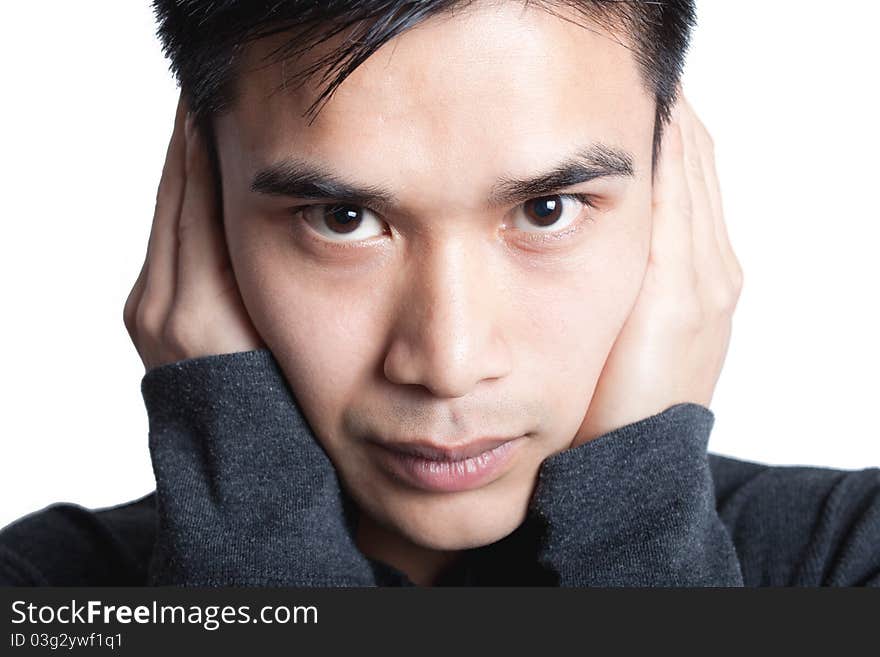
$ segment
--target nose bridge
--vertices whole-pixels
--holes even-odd
[[[396,383],[421,384],[438,397],[458,397],[466,394],[483,379],[505,376],[509,367],[509,357],[503,334],[499,332],[498,301],[491,271],[491,259],[481,252],[484,246],[472,237],[441,235],[439,230],[433,238],[424,242],[406,272],[405,293],[401,297],[401,306],[385,362],[385,376]]]

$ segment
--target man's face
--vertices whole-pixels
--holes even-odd
[[[596,33],[540,10],[504,3],[433,18],[387,43],[344,81],[310,127],[302,114],[315,99],[316,85],[271,94],[289,71],[280,64],[244,73],[237,107],[216,122],[227,238],[236,276],[249,316],[284,372],[298,403],[349,493],[374,522],[423,547],[452,551],[491,543],[512,532],[523,520],[542,460],[567,448],[576,436],[606,358],[635,301],[645,271],[650,240],[651,154],[654,107],[630,51],[605,32]],[[484,436],[519,437],[502,468],[467,489],[440,490],[394,475],[371,440],[430,441],[451,446]],[[302,196],[283,177],[293,169],[280,166],[252,190],[256,174],[289,159],[321,169],[338,180],[393,194],[390,204]],[[626,174],[619,158],[602,156],[589,167],[608,174],[580,183],[522,188],[503,181],[538,177],[596,144],[631,155],[632,175]],[[280,42],[257,42],[252,61]],[[585,194],[597,207],[591,208],[566,194]],[[299,215],[290,209],[314,206]]]

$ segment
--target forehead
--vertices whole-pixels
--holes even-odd
[[[251,44],[239,83],[239,97],[234,109],[220,121],[230,123],[254,170],[292,154],[348,171],[369,171],[373,179],[408,180],[442,170],[447,184],[460,188],[464,180],[493,179],[500,172],[527,172],[570,151],[573,145],[597,140],[645,155],[650,147],[654,101],[647,91],[631,52],[622,39],[572,13],[578,24],[534,7],[524,9],[520,3],[504,2],[493,5],[475,4],[462,11],[432,17],[387,42],[347,77],[310,125],[305,112],[319,95],[318,77],[301,86],[284,87],[284,79],[340,44],[339,37],[320,45],[303,60],[265,66],[260,59],[286,40],[283,34]]]

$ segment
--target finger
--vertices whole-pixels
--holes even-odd
[[[140,303],[145,285],[148,265],[148,260],[146,257],[138,276],[125,302],[123,312],[123,321],[126,328],[134,342],[137,346],[139,342],[137,334],[136,317],[135,313]]]
[[[147,251],[146,281],[138,312],[142,315],[139,321],[142,328],[154,336],[158,334],[170,309],[174,294],[177,274],[177,228],[185,183],[185,163],[186,147],[184,129],[187,108],[182,92],[177,109],[172,137],[169,144],[157,195],[157,201]]]
[[[652,191],[652,218],[651,259],[660,265],[688,275],[693,269],[691,226],[692,207],[683,164],[683,140],[679,119],[680,106],[676,104],[663,136]]]
[[[721,301],[725,300],[729,283],[729,278],[719,250],[715,229],[715,223],[704,170],[704,158],[701,152],[701,145],[697,140],[695,123],[696,115],[692,106],[686,98],[682,97],[681,126],[684,148],[684,167],[691,196],[692,210],[692,229],[695,267],[697,274],[697,282],[701,289],[714,300],[716,293]]]
[[[701,146],[701,151],[710,203],[713,211],[713,218],[715,235],[721,257],[730,279],[735,282],[742,277],[741,268],[730,243],[724,217],[722,199],[716,161],[714,144],[711,135],[699,117],[695,117],[694,125],[696,137]]]
[[[217,200],[217,188],[205,139],[195,125],[189,124],[187,131],[187,183],[182,205],[179,229],[180,247],[178,269],[179,276],[178,292],[180,300],[192,300],[219,290],[224,281],[222,275],[229,262]]]

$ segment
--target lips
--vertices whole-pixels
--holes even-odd
[[[454,446],[450,446],[426,440],[396,441],[378,441],[374,439],[368,442],[375,448],[376,463],[391,477],[399,483],[422,490],[437,493],[452,493],[478,489],[488,485],[501,477],[513,466],[517,450],[526,440],[526,435],[511,438],[483,438]]]
[[[518,437],[517,435],[508,437],[485,437],[451,446],[445,443],[439,443],[429,440],[391,441],[373,440],[381,446],[401,453],[419,456],[428,460],[449,462],[461,461],[482,454]]]

